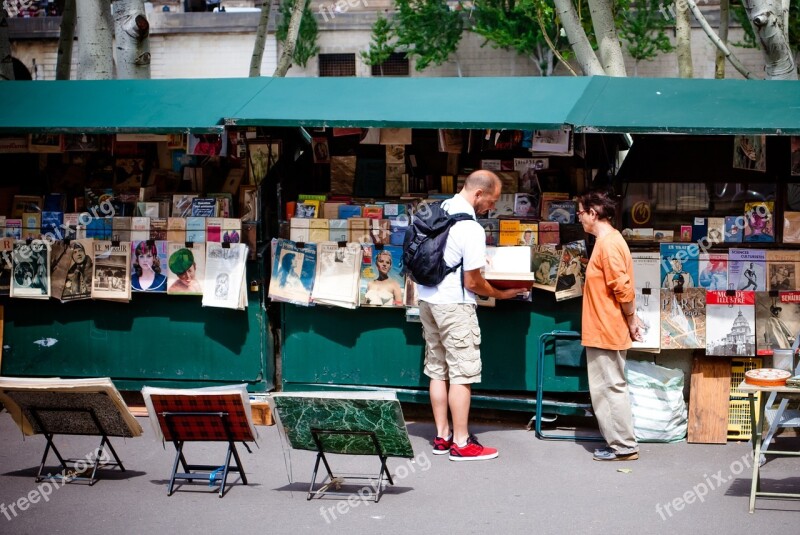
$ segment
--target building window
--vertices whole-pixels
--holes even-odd
[[[356,76],[356,70],[355,53],[348,54],[319,54],[319,77],[341,77]]]
[[[388,59],[381,64],[372,66],[372,76],[409,76],[409,61],[405,53],[392,53]]]

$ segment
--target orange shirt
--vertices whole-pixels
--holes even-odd
[[[614,231],[596,240],[592,254],[586,269],[582,313],[582,346],[614,350],[623,350],[631,347],[631,340],[628,326],[620,304],[635,300],[632,258],[628,247],[619,231]]]

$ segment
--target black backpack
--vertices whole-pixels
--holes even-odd
[[[475,219],[467,213],[448,214],[441,206],[441,201],[428,203],[424,202],[417,207],[411,223],[405,233],[403,249],[403,261],[406,271],[414,282],[428,287],[437,286],[450,273],[456,271],[463,261],[455,266],[447,266],[444,260],[444,253],[449,232],[453,225],[459,221]]]

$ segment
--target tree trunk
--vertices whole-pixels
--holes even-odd
[[[58,52],[57,53],[56,80],[69,80],[71,75],[71,67],[76,19],[76,0],[65,0],[60,28]]]
[[[78,50],[77,73],[77,79],[113,79],[113,25],[111,17],[109,0],[76,0],[77,16],[76,30],[79,46]]]
[[[151,58],[149,43],[149,23],[145,15],[143,0],[114,0],[114,14],[116,45],[116,63],[118,79],[149,79]]]
[[[797,71],[792,52],[789,46],[787,25],[783,22],[787,19],[784,7],[784,2],[776,0],[774,4],[769,0],[743,0],[743,4],[750,20],[753,24],[766,59],[766,79],[776,79],[797,80]]]
[[[251,57],[249,77],[257,77],[261,76],[261,67],[268,30],[268,26],[272,2],[272,0],[263,0],[256,36],[253,53]]]
[[[5,6],[0,4],[0,80],[15,80],[11,51],[8,27],[8,15]]]
[[[598,49],[602,66],[606,74],[610,76],[625,77],[626,73],[623,55],[612,12],[611,0],[588,0],[589,7],[593,26],[598,45]]]
[[[715,45],[725,56],[739,73],[743,75],[746,79],[751,79],[755,78],[751,72],[745,67],[720,39],[711,27],[708,22],[700,11],[695,0],[685,0],[693,14],[709,38]]]
[[[676,13],[675,25],[676,39],[676,50],[678,65],[678,74],[680,78],[693,78],[693,69],[691,49],[691,32],[690,11],[686,3],[681,1],[675,1]]]
[[[729,0],[720,0],[720,23],[718,33],[721,42],[727,46],[728,40],[729,21],[730,13],[730,7]],[[725,79],[725,55],[719,48],[716,53],[715,68],[715,78],[720,79]]]
[[[283,48],[275,71],[273,76],[278,77],[284,77],[291,66],[291,63],[299,33],[306,1],[307,0],[295,0],[293,7],[286,39],[283,44]]]
[[[585,32],[582,27],[572,0],[554,0],[557,15],[564,29],[569,43],[574,53],[584,75],[588,76],[599,75],[605,75],[606,73],[591,46]]]

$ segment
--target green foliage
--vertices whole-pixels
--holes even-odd
[[[391,22],[380,15],[372,28],[372,39],[368,51],[362,51],[361,56],[366,64],[370,66],[380,65],[387,61],[391,55],[395,50],[395,45],[393,41],[396,39],[395,31]]]
[[[309,59],[317,55],[320,50],[316,43],[318,35],[318,26],[313,13],[310,8],[310,0],[305,0],[305,5],[297,41],[292,59],[295,64],[305,67]],[[276,39],[284,44],[287,36],[293,6],[295,1],[301,0],[284,0],[280,7],[280,22],[276,30]]]
[[[415,59],[415,67],[417,71],[421,71],[431,65],[440,65],[448,60],[450,54],[456,50],[463,31],[463,20],[459,11],[451,11],[449,7],[444,0],[396,0],[395,31],[397,38],[397,48],[406,52],[407,57]]]
[[[665,17],[661,10],[664,6],[660,0],[635,0],[626,6],[627,0],[623,0],[617,4],[618,31],[620,39],[626,43],[626,50],[636,62],[653,60],[660,53],[667,53],[674,49],[666,33],[667,27],[672,25],[672,21]]]

